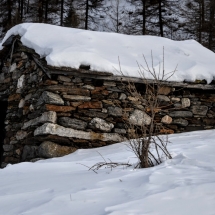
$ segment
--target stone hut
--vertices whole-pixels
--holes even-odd
[[[107,72],[97,72],[91,71],[89,66],[81,65],[79,69],[65,68],[59,68],[48,66],[45,60],[40,57],[35,51],[23,45],[20,41],[19,36],[12,36],[3,44],[4,49],[0,51],[0,57],[1,61],[0,70],[0,134],[1,140],[0,142],[1,164],[2,169],[9,163],[13,164],[25,161],[29,161],[33,162],[42,159],[62,156],[71,153],[80,148],[86,148],[99,147],[114,143],[123,141],[127,136],[128,130],[126,126],[127,120],[135,118],[141,121],[148,115],[143,103],[135,97],[130,95],[126,88],[127,81],[132,81],[140,91],[144,88],[144,83],[142,79],[136,78],[117,76]],[[166,128],[159,133],[175,133],[207,129],[213,129],[215,124],[215,85],[211,84],[206,84],[202,81],[198,83],[191,83],[163,82],[164,86],[160,92],[159,98],[162,104],[156,114],[156,119]],[[171,107],[166,110],[166,106]]]

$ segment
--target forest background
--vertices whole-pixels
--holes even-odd
[[[215,0],[0,0],[0,41],[8,30],[16,24],[28,22],[47,23],[62,26],[97,31],[114,32],[131,35],[152,35],[164,37],[175,40],[194,39],[210,50],[215,51]]]

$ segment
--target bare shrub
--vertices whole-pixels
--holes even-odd
[[[145,168],[160,164],[163,160],[172,158],[170,153],[168,151],[167,146],[169,142],[168,139],[168,131],[161,123],[156,120],[156,115],[161,109],[159,97],[158,98],[160,90],[165,87],[164,83],[176,72],[177,66],[173,71],[166,73],[164,67],[164,48],[163,51],[163,62],[159,64],[159,69],[156,71],[153,64],[153,56],[151,53],[151,69],[144,55],[143,56],[144,61],[146,66],[145,67],[139,64],[138,65],[139,69],[139,73],[142,79],[145,88],[145,92],[138,92],[134,82],[128,80],[127,86],[126,86],[129,94],[142,104],[143,108],[142,110],[136,105],[137,109],[137,113],[132,116],[131,115],[125,120],[129,122],[127,125],[128,135],[128,145],[130,149],[134,152],[138,159],[138,163],[136,167],[141,168]],[[146,74],[150,74],[152,78],[150,80],[146,78]],[[123,74],[123,73],[120,65],[120,73]],[[161,133],[166,134],[167,135],[161,135]],[[139,111],[140,114],[138,114],[138,109]]]

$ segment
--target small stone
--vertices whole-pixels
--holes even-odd
[[[90,101],[91,99],[91,97],[86,96],[72,95],[63,95],[63,98],[67,99],[71,101]]]
[[[12,71],[16,70],[17,66],[16,67],[16,63],[13,63],[10,68],[9,72],[14,72]]]
[[[23,129],[27,129],[28,127],[35,126],[39,124],[45,123],[48,122],[52,123],[56,123],[57,117],[56,112],[52,111],[48,111],[50,112],[46,112],[41,115],[41,116],[36,118],[24,123],[23,127],[21,128]]]
[[[60,106],[47,104],[46,103],[45,108],[46,110],[50,111],[61,112],[65,112],[63,113],[67,112],[70,112],[76,109],[76,108],[69,106]]]
[[[94,128],[101,130],[101,131],[110,132],[114,126],[112,123],[109,123],[104,120],[100,118],[96,118],[98,117],[94,118],[93,118],[90,123],[89,125]]]
[[[163,86],[158,89],[158,94],[164,95],[168,95],[171,91],[171,87]]]
[[[58,123],[63,126],[66,127],[67,127],[80,130],[85,130],[87,126],[87,123],[81,120],[76,119],[67,117],[62,117],[58,119]]]
[[[193,113],[193,114],[198,115],[205,116],[207,114],[208,108],[209,107],[202,105],[203,106],[199,106],[195,105],[196,106],[192,106],[191,109]]]
[[[125,134],[126,134],[126,130],[124,129],[114,128],[114,133]]]
[[[22,161],[23,161],[27,160],[32,159],[38,156],[38,146],[33,146],[25,145],[23,149],[22,157]]]
[[[8,102],[19,100],[21,99],[21,95],[19,94],[13,94],[8,97]]]
[[[105,81],[103,83],[104,86],[108,86],[115,87],[116,85],[116,83],[115,82]]]
[[[18,140],[22,140],[27,137],[28,133],[25,131],[21,130],[17,132],[16,135],[16,139]]]
[[[180,125],[180,126],[184,126],[184,127],[188,125],[188,121],[184,119],[180,118],[179,119],[175,119],[173,120],[173,124]]]
[[[102,102],[98,101],[94,101],[96,102],[85,102],[77,107],[79,108],[86,109],[84,108],[91,109],[95,109],[100,108],[98,109],[102,108]]]
[[[25,104],[25,100],[23,99],[21,99],[18,106],[19,108],[23,108]]]
[[[57,79],[57,80],[65,82],[71,82],[71,79],[65,76],[63,76],[59,75]]]
[[[161,120],[162,123],[167,124],[171,124],[172,122],[172,118],[170,116],[166,115],[161,119]]]
[[[160,133],[163,134],[174,134],[174,130],[168,129],[163,128],[163,129],[160,130]]]
[[[158,100],[166,102],[169,102],[170,100],[167,96],[163,95],[159,95],[157,96]]]
[[[129,122],[132,124],[140,126],[146,125],[150,125],[151,121],[151,117],[143,111],[139,110],[136,109],[130,116],[129,118]]]
[[[23,88],[24,85],[25,75],[22,75],[18,80],[17,85],[17,89]]]
[[[119,100],[125,100],[127,98],[126,94],[122,93],[121,93],[119,97]]]
[[[26,101],[30,99],[31,99],[32,95],[31,93],[26,95],[24,100]]]
[[[26,54],[23,52],[21,54],[21,58],[23,59],[27,59],[28,58]]]
[[[17,71],[15,70],[12,74],[12,79],[15,80],[19,78],[20,78],[21,74],[22,75],[21,71]]]
[[[5,152],[9,152],[9,151],[13,150],[14,146],[12,145],[3,145],[3,149]]]
[[[46,158],[50,158],[59,157],[67,155],[76,151],[77,149],[73,147],[63,146],[61,146],[53,142],[47,141],[45,141],[39,146],[38,151],[38,156],[41,157]]]
[[[190,99],[188,98],[183,98],[181,99],[182,105],[183,108],[191,106],[190,105]]]
[[[185,117],[192,117],[193,115],[194,114],[190,111],[173,111],[172,113],[171,111],[169,115],[172,117],[180,118],[180,117],[184,118]]]
[[[90,85],[84,85],[83,88],[90,90],[94,90],[96,88],[94,86]]]
[[[112,116],[121,117],[122,115],[122,108],[116,107],[108,107],[107,110],[108,110],[108,114]]]
[[[140,100],[136,97],[134,97],[128,96],[128,99],[133,102],[136,102]]]
[[[62,98],[57,94],[51,93],[53,92],[44,91],[42,94],[42,99],[45,103],[59,105],[64,105],[64,102]]]
[[[180,102],[181,99],[180,98],[172,97],[171,100],[173,102]]]

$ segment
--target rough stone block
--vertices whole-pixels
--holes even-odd
[[[171,111],[169,115],[172,117],[177,117],[175,118],[179,117],[177,118],[184,117],[192,117],[193,115],[194,114],[190,111],[173,111],[172,113]]]
[[[58,75],[58,78],[56,78],[60,81],[67,82],[71,82],[71,79],[65,76]]]
[[[184,127],[188,125],[188,121],[184,119],[180,118],[179,119],[175,119],[173,120],[173,124],[180,125],[180,126],[184,126]]]
[[[94,101],[96,102],[85,102],[82,104],[78,106],[78,108],[85,109],[95,109],[99,108],[99,109],[103,107],[102,104],[102,102],[98,101]]]
[[[80,139],[91,140],[97,140],[113,142],[121,142],[125,139],[118,134],[114,133],[102,133],[88,132],[77,130],[70,128],[66,128],[62,126],[56,125],[58,124],[45,123],[45,124],[37,128],[34,132],[34,136],[50,134],[55,135],[66,137],[71,137]]]
[[[182,98],[181,101],[182,102],[182,106],[183,108],[188,107],[190,107],[190,99],[188,98]]]
[[[63,99],[64,98],[71,101],[90,101],[91,99],[91,97],[86,96],[72,95],[63,95]]]
[[[108,114],[112,116],[121,117],[122,115],[122,108],[118,107],[108,107],[107,110],[108,110]]]
[[[62,117],[58,119],[58,123],[63,126],[65,127],[81,130],[85,130],[87,126],[87,123],[81,120],[76,119],[67,117]]]
[[[196,106],[192,106],[191,109],[193,113],[193,114],[198,115],[199,115],[203,116],[207,114],[208,108],[209,107],[202,105],[203,106],[199,106],[195,105]]]
[[[76,110],[76,108],[69,106],[60,106],[47,104],[45,105],[45,109],[49,111],[62,112],[70,112],[74,110]]]
[[[38,155],[39,157],[48,158],[59,157],[67,155],[76,151],[77,149],[73,147],[63,146],[61,146],[55,143],[49,141],[45,141],[39,146],[38,151]]]
[[[92,127],[105,132],[110,132],[114,126],[112,123],[109,123],[104,120],[100,118],[96,118],[98,117],[94,118],[93,118],[90,123],[89,125]]]
[[[33,146],[25,145],[23,149],[22,157],[22,161],[28,160],[34,158],[38,156],[38,146]]]
[[[41,94],[43,95],[41,96],[43,101],[48,104],[63,105],[64,105],[64,102],[62,98],[57,94],[52,93],[52,92],[45,91]]]
[[[151,117],[143,111],[139,110],[136,109],[130,116],[129,118],[129,122],[132,124],[140,126],[145,125],[150,125],[151,121]]]
[[[41,115],[41,116],[36,118],[24,123],[23,127],[21,128],[23,129],[27,129],[28,127],[35,126],[39,124],[45,123],[48,122],[52,123],[56,123],[57,117],[56,112],[52,111],[48,111],[50,112],[46,112]]]
[[[162,123],[167,124],[171,124],[172,122],[172,117],[171,117],[167,115],[165,116],[161,119],[161,121]]]
[[[163,86],[158,89],[158,94],[164,95],[168,95],[171,91],[171,87],[165,86]]]

